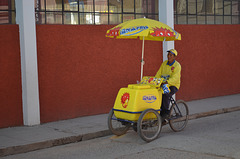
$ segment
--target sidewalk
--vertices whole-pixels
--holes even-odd
[[[108,114],[104,114],[92,116],[82,117],[74,119],[58,121],[30,127],[25,126],[8,128],[0,129],[0,157],[9,155],[14,154],[22,153],[45,148],[76,142],[78,142],[95,138],[110,135],[107,125],[107,120]],[[202,117],[236,111],[240,111],[240,94],[233,95],[211,98],[191,101],[187,103],[189,107],[190,116],[190,120]]]

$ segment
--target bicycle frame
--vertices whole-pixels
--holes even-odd
[[[173,107],[173,104],[175,104],[177,109],[180,114],[181,117],[182,115],[182,114],[176,102],[173,97],[170,97],[170,101]],[[175,108],[173,108],[174,110],[174,112],[176,112]]]

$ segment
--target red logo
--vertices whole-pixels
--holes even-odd
[[[118,36],[119,35],[119,31],[121,27],[116,28],[112,29],[108,32],[110,33],[107,33],[107,36]]]
[[[157,28],[154,28],[154,32],[150,34],[153,36],[158,37],[174,37],[174,32],[171,32],[171,31],[167,29],[159,28],[155,27]]]
[[[176,67],[171,67],[171,71],[173,72],[175,68]]]
[[[129,93],[124,93],[121,98],[121,103],[124,108],[125,108],[129,105],[128,104],[130,97]]]

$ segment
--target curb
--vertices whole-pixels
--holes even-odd
[[[97,132],[80,135],[67,137],[57,139],[49,140],[41,142],[34,143],[25,145],[13,146],[5,148],[0,149],[0,157],[9,156],[7,155],[12,155],[29,152],[32,151],[43,149],[52,147],[57,146],[73,143],[89,140],[96,138],[107,136],[113,134],[108,130],[102,130],[104,131],[99,131]]]
[[[92,133],[89,133],[81,135],[67,137],[56,139],[46,141],[35,143],[24,145],[14,146],[0,149],[0,157],[4,157],[5,156],[18,154],[43,149],[52,147],[57,146],[73,143],[78,142],[89,140],[96,138],[107,136],[113,134],[108,130],[105,130],[96,132]],[[211,116],[216,115],[233,112],[236,111],[240,111],[240,106],[235,106],[237,107],[225,108],[207,112],[192,114],[193,115],[189,115],[189,120],[197,119],[199,118]]]
[[[222,114],[226,113],[235,112],[233,111],[238,111],[240,110],[240,106],[235,106],[237,107],[224,108],[220,109],[207,112],[192,114],[193,115],[189,115],[189,120],[191,120],[195,119],[209,116]]]

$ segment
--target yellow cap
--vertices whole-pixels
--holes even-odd
[[[175,55],[176,57],[178,53],[177,52],[175,49],[171,49],[171,50],[166,51],[169,52]]]

